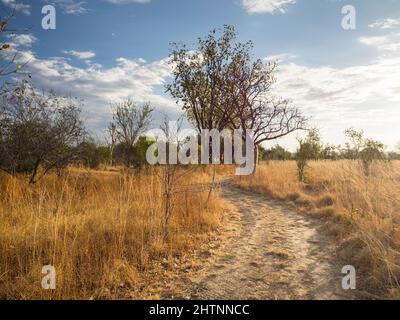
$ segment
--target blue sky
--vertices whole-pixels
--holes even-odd
[[[146,0],[34,0],[0,0],[0,7],[2,14],[12,7],[17,7],[18,15],[13,26],[21,28],[30,27],[28,32],[13,39],[15,48],[19,49],[21,61],[30,60],[28,67],[32,73],[32,81],[36,86],[85,99],[85,116],[88,126],[100,140],[103,135],[103,129],[111,118],[109,103],[130,96],[139,101],[144,100],[152,102],[159,112],[165,112],[175,117],[179,112],[179,108],[169,96],[163,93],[163,85],[169,81],[170,70],[166,61],[169,51],[169,43],[176,41],[194,45],[197,37],[206,35],[209,30],[227,24],[234,25],[242,41],[253,40],[255,57],[279,61],[278,81],[274,88],[274,93],[289,99],[305,113],[320,130],[326,142],[337,144],[343,143],[343,130],[352,126],[358,129],[365,129],[366,135],[383,140],[390,150],[400,139],[399,133],[400,111],[400,2],[396,0],[361,0],[355,1],[325,0]],[[57,10],[57,30],[43,30],[41,26],[41,8],[47,4],[54,4]],[[341,23],[343,17],[342,6],[351,4],[356,8],[356,30],[343,30]],[[296,141],[294,135],[279,142],[293,149]]]

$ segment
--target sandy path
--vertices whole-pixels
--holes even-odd
[[[329,263],[332,252],[332,240],[317,231],[318,221],[304,217],[276,201],[226,185],[222,192],[224,197],[232,206],[232,211],[226,222],[233,234],[209,259],[204,259],[204,266],[194,275],[190,276],[189,295],[191,299],[339,299],[343,291],[339,288],[341,283],[340,270]]]

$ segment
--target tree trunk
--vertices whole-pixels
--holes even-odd
[[[259,146],[257,145],[255,145],[254,150],[254,165],[253,174],[257,173],[256,172],[257,166],[259,163]]]
[[[37,174],[38,169],[41,161],[39,158],[36,162],[34,167],[33,170],[29,183],[30,184],[34,184],[36,183],[35,178]]]
[[[206,209],[207,208],[209,201],[211,197],[212,192],[214,188],[215,183],[216,171],[216,165],[213,165],[213,175],[211,184],[208,195],[205,205]]]

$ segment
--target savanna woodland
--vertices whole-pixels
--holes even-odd
[[[26,60],[13,39],[27,31],[12,25],[21,18],[19,10],[1,16],[0,29],[0,222],[0,299],[193,299],[197,298],[246,299],[387,299],[400,297],[400,148],[388,151],[383,143],[352,127],[341,134],[345,143],[341,145],[328,144],[322,140],[319,127],[313,125],[313,115],[296,106],[296,100],[275,94],[280,62],[255,56],[253,42],[240,42],[234,26],[226,25],[188,43],[171,43],[167,63],[172,73],[164,86],[165,92],[182,112],[177,126],[189,126],[195,130],[199,155],[202,147],[198,138],[204,130],[253,130],[255,150],[253,174],[245,176],[234,175],[237,164],[223,164],[223,158],[210,158],[208,164],[170,164],[148,165],[146,154],[158,138],[146,132],[155,128],[164,133],[167,144],[179,150],[191,136],[173,136],[167,114],[157,124],[156,104],[134,96],[113,101],[107,105],[110,116],[102,129],[103,136],[93,135],[86,125],[84,99],[35,85],[35,69],[28,69],[34,61]],[[354,266],[357,271],[357,290],[342,290],[342,266]],[[54,266],[57,277],[55,290],[44,290],[42,286],[43,266]],[[290,149],[279,144],[281,137],[296,137],[296,149]],[[224,149],[223,140],[212,143]]]

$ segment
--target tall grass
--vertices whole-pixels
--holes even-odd
[[[195,248],[206,234],[218,226],[222,209],[222,203],[217,193],[214,193],[206,209],[203,205],[207,196],[207,191],[183,192],[175,195],[175,205],[167,241],[163,240],[163,189],[160,180],[154,171],[135,174],[122,174],[114,172],[87,172],[72,170],[62,176],[52,175],[46,177],[33,187],[20,178],[0,176],[0,299],[63,299],[118,298],[135,297],[145,296],[146,284],[142,280],[147,271],[151,269],[154,262],[169,256],[182,254],[191,248]],[[41,286],[42,267],[49,264],[55,266],[57,274],[57,289],[53,291],[43,290]],[[189,185],[209,182],[209,175],[201,171],[191,173]]]
[[[367,291],[376,295],[387,295],[400,298],[400,161],[374,163],[372,167],[370,177],[365,175],[358,161],[327,161],[311,162],[307,168],[308,176],[307,183],[298,182],[296,164],[290,161],[284,162],[272,161],[259,167],[255,176],[238,178],[235,183],[241,187],[265,194],[269,196],[289,202],[302,212],[326,220],[326,230],[332,233],[338,241],[337,262],[343,265],[348,264],[356,266],[359,277],[359,289]]]

